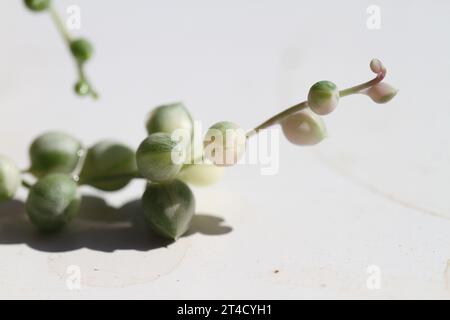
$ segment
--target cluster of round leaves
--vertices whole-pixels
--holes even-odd
[[[138,170],[140,176],[149,181],[142,198],[143,207],[146,219],[152,228],[161,235],[175,240],[187,231],[195,212],[195,200],[194,195],[187,183],[195,185],[209,185],[220,179],[224,169],[211,162],[205,162],[203,158],[204,153],[203,146],[197,147],[194,140],[194,127],[191,115],[182,103],[175,103],[157,107],[150,114],[146,123],[148,137],[143,140],[136,152],[136,162]]]
[[[236,164],[245,152],[247,136],[239,126],[231,122],[226,121],[218,122],[209,128],[203,140],[200,152],[193,151],[188,158],[188,165],[173,160],[193,148],[192,139],[194,135],[191,115],[181,103],[157,107],[151,114],[147,122],[147,129],[149,136],[142,142],[137,151],[137,166],[141,175],[151,181],[143,197],[143,202],[147,217],[151,225],[162,234],[170,229],[175,238],[187,230],[188,226],[187,221],[192,218],[194,211],[194,200],[188,201],[192,194],[187,186],[183,187],[181,182],[174,182],[181,177],[187,177],[191,183],[198,181],[203,176],[212,180],[219,175],[213,174],[224,167]],[[325,126],[321,116],[329,114],[337,107],[341,94],[336,85],[329,81],[321,81],[316,83],[310,88],[306,105],[306,109],[286,116],[279,119],[285,137],[291,142],[297,145],[314,145],[322,141],[327,135]],[[373,59],[370,65],[372,71],[377,74],[376,82],[364,90],[356,86],[352,92],[366,94],[376,103],[385,103],[391,100],[396,94],[397,90],[388,84],[380,82],[387,71],[379,60]],[[178,199],[163,210],[157,197],[151,197],[157,194],[163,199]],[[198,165],[190,163],[199,157],[203,160],[207,159],[210,163]],[[177,129],[186,133],[178,135],[174,134]],[[192,173],[184,176],[183,171]],[[176,136],[182,137],[177,141]]]
[[[148,135],[136,151],[123,144],[108,140],[101,141],[86,149],[77,138],[62,132],[47,132],[37,137],[31,144],[29,149],[30,167],[27,172],[35,177],[36,181],[30,188],[26,203],[26,210],[30,220],[42,232],[55,232],[67,225],[77,213],[81,202],[80,186],[87,185],[105,191],[117,191],[124,187],[134,178],[143,178],[147,180],[146,189],[142,197],[143,210],[147,223],[161,236],[175,240],[187,231],[195,212],[195,199],[193,193],[187,183],[202,186],[212,184],[222,177],[224,169],[211,163],[193,163],[193,158],[202,155],[202,151],[194,151],[192,142],[193,130],[192,118],[186,108],[181,103],[157,107],[151,114],[146,124]],[[4,157],[0,157],[0,202],[12,199],[22,181],[22,174],[12,161]],[[173,132],[178,129],[187,133],[188,143],[181,144],[184,149],[180,149],[180,143],[173,139]],[[174,162],[171,155],[175,152],[186,154],[192,154],[181,163]]]
[[[29,149],[31,163],[29,173],[33,174],[38,180],[30,189],[26,204],[26,209],[32,223],[42,231],[51,232],[62,228],[76,215],[81,200],[79,189],[80,185],[88,185],[104,191],[115,191],[124,187],[134,178],[144,178],[147,182],[142,198],[143,211],[147,222],[158,234],[169,239],[176,240],[188,230],[195,213],[195,199],[193,193],[187,183],[195,185],[208,185],[217,181],[223,175],[223,167],[236,164],[245,152],[248,135],[236,124],[226,121],[218,122],[209,128],[200,146],[196,143],[192,116],[182,103],[175,103],[155,108],[150,114],[146,124],[148,136],[144,139],[136,151],[118,142],[105,140],[97,143],[86,150],[78,139],[62,132],[48,132],[34,140]],[[313,85],[309,92],[307,101],[298,105],[304,109],[278,118],[287,139],[296,145],[313,145],[323,140],[326,135],[326,129],[320,116],[329,114],[336,108],[341,96],[346,96],[346,92],[366,94],[378,103],[385,103],[392,99],[397,92],[393,87],[381,81],[386,73],[384,66],[377,60],[372,60],[370,67],[378,77],[368,83],[339,92],[336,85],[329,81],[321,81]],[[0,156],[0,202],[12,199],[22,180],[21,173],[11,160]]]
[[[131,174],[136,172],[135,152],[130,148],[118,142],[106,140],[98,142],[86,150],[79,140],[63,132],[47,132],[36,138],[32,143],[29,149],[29,153],[31,165],[28,171],[38,180],[30,188],[26,203],[26,210],[31,221],[40,231],[51,232],[57,231],[64,227],[77,213],[81,200],[79,189],[81,185],[88,185],[104,191],[116,191],[126,186],[132,178]],[[0,200],[8,200],[13,197],[22,179],[20,171],[13,165],[11,161],[0,157],[0,187],[2,196]]]

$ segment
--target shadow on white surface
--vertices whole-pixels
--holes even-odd
[[[84,248],[104,252],[112,252],[116,250],[125,250],[148,251],[169,246],[172,241],[161,238],[150,229],[144,220],[140,199],[131,201],[119,208],[108,205],[102,198],[84,195],[79,214],[74,220],[69,227],[56,234],[42,235],[31,225],[26,215],[24,202],[16,200],[0,205],[0,245],[11,244],[19,244],[23,243],[36,250],[47,252],[66,252]],[[219,217],[202,213],[195,216],[190,229],[185,237],[197,234],[212,235],[223,235],[232,231],[231,227],[223,225],[224,220]]]

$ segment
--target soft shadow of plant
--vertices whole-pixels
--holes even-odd
[[[128,250],[147,251],[169,246],[172,242],[161,238],[152,232],[144,220],[140,199],[131,201],[119,208],[108,205],[102,198],[90,196],[84,196],[78,217],[67,228],[56,234],[48,235],[41,235],[29,222],[25,212],[25,206],[22,201],[14,200],[0,206],[0,244],[16,244],[25,243],[30,247],[40,251],[51,252],[65,252],[85,248],[105,252],[112,252],[116,250]],[[223,235],[232,231],[231,227],[223,226],[224,219],[212,215],[200,213],[195,216],[190,229],[186,236],[191,236],[198,233],[206,235]]]

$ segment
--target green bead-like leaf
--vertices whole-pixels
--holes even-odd
[[[49,0],[24,0],[24,2],[27,8],[33,11],[34,11],[38,12],[43,11],[49,8],[51,1]]]
[[[223,121],[215,124],[208,129],[203,142],[204,146],[204,155],[217,166],[231,166],[236,164],[240,158],[244,155],[246,147],[246,134],[238,125],[228,121]]]
[[[169,239],[176,240],[188,230],[195,212],[195,199],[193,193],[187,185],[179,180],[174,180],[162,183],[149,183],[142,198],[143,207],[146,220],[155,232],[164,237]]]
[[[181,103],[172,103],[174,104],[163,105],[156,108],[151,112],[148,119],[146,123],[146,127],[148,134],[151,134],[161,132],[172,134],[175,130],[180,129],[186,130],[192,137],[193,127],[193,121],[191,116],[189,112],[185,106]]]
[[[224,167],[219,167],[212,164],[200,163],[202,164],[188,164],[184,166],[180,172],[177,177],[187,183],[197,186],[208,186],[213,184],[219,181],[223,177],[224,173]]]
[[[321,142],[327,135],[325,124],[321,117],[310,111],[305,110],[296,113],[285,118],[281,123],[282,129],[285,136],[290,142],[296,145],[307,146],[315,145]]]
[[[93,146],[88,150],[82,170],[80,174],[80,184],[85,182],[89,185],[104,191],[115,191],[124,187],[130,182],[131,178],[108,179],[108,177],[118,176],[122,175],[135,173],[137,169],[136,165],[135,152],[130,148],[122,144],[112,141],[105,140],[98,143]],[[107,178],[102,180],[102,178]]]
[[[82,150],[82,145],[77,139],[67,134],[60,132],[49,132],[43,134],[34,140],[30,147],[29,153],[31,161],[31,172],[36,176],[40,177],[50,173],[71,173],[77,166],[79,159],[79,151]]]
[[[312,111],[320,115],[325,115],[331,113],[337,106],[340,98],[339,91],[337,87],[334,83],[330,81],[324,80],[316,83],[311,87],[308,96],[308,104]]]
[[[70,45],[70,49],[72,53],[72,55],[76,58],[78,62],[83,63],[90,59],[92,57],[94,50],[92,45],[88,40],[81,38],[71,41]]]
[[[175,178],[182,166],[183,163],[173,162],[175,155],[181,153],[180,146],[178,143],[172,140],[170,134],[166,133],[154,133],[144,140],[139,147],[136,154],[137,166],[140,173],[143,177],[151,181],[158,182],[169,180]]]
[[[30,190],[26,203],[26,210],[31,221],[40,231],[49,232],[57,231],[66,225],[78,211],[80,201],[80,197],[76,183],[68,176],[62,174],[52,174],[40,179]]]
[[[86,81],[80,80],[76,82],[74,88],[75,93],[80,96],[85,96],[90,93],[90,89],[89,85]]]
[[[20,171],[14,163],[9,159],[3,156],[0,156],[0,203],[9,200],[13,198],[21,182],[21,178]]]

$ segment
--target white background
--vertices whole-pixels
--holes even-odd
[[[136,147],[145,136],[144,119],[149,110],[158,104],[181,100],[206,127],[218,121],[231,120],[248,129],[287,107],[305,99],[309,87],[318,80],[329,79],[342,88],[368,80],[372,76],[367,63],[376,56],[388,66],[387,81],[401,90],[390,104],[377,105],[363,95],[342,99],[337,111],[325,118],[330,137],[318,147],[302,148],[290,144],[281,137],[278,175],[262,176],[258,165],[240,165],[227,170],[225,178],[215,186],[195,189],[198,215],[191,234],[166,247],[146,231],[140,220],[138,200],[144,184],[137,181],[121,192],[89,198],[75,224],[59,237],[42,239],[26,221],[21,200],[0,206],[0,298],[404,298],[450,298],[450,138],[449,134],[450,106],[450,43],[448,39],[450,3],[446,1],[236,1],[177,0],[145,1],[88,0],[54,1],[62,15],[70,3],[82,7],[82,29],[76,32],[94,41],[96,55],[86,70],[102,96],[98,102],[75,97],[71,90],[76,74],[71,59],[48,14],[31,14],[20,1],[0,0],[0,24],[0,150],[25,168],[28,164],[27,151],[31,139],[47,129],[61,129],[79,137],[88,145],[104,138],[114,138]],[[72,264],[81,267],[81,290],[68,290],[66,268]],[[381,8],[381,30],[368,30],[366,7],[374,4]],[[381,272],[381,289],[369,291],[367,267],[375,264]],[[127,223],[128,216],[137,214],[133,227]]]

